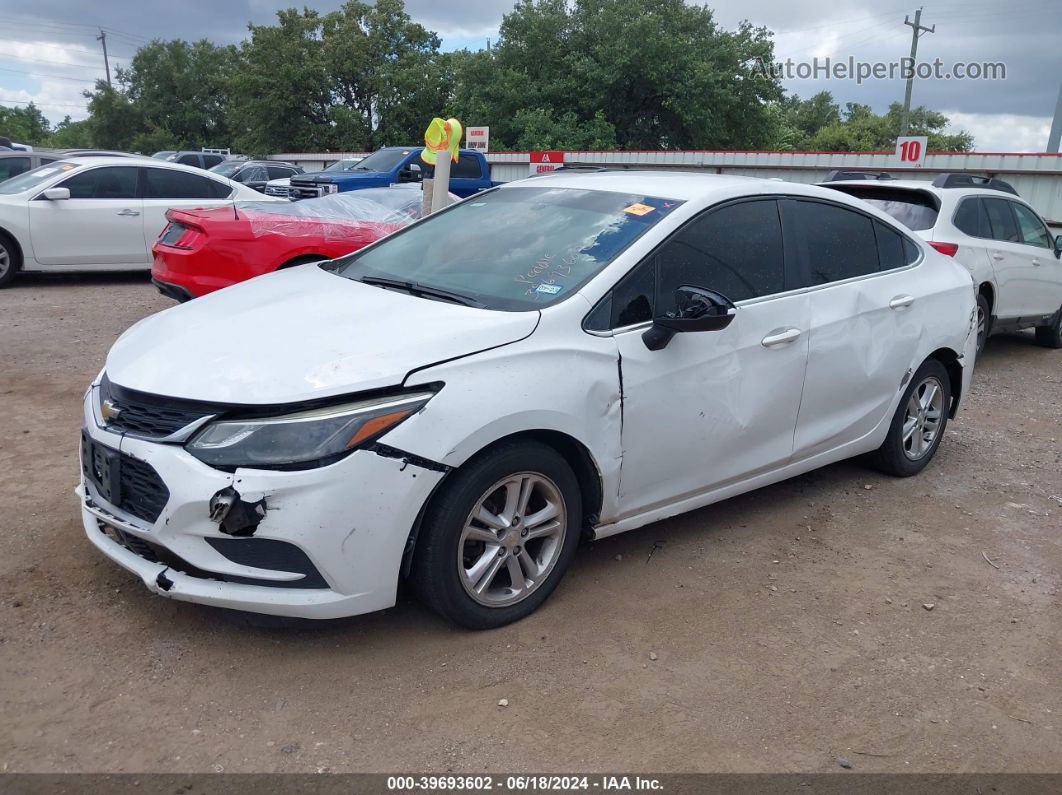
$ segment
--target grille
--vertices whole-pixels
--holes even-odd
[[[147,463],[126,455],[121,455],[119,472],[120,492],[118,507],[139,518],[154,523],[158,518],[169,499],[169,491],[156,471]]]
[[[290,189],[285,186],[267,186],[265,189],[265,194],[267,195],[285,198],[289,197]]]
[[[149,523],[155,523],[169,499],[169,490],[156,471],[147,463],[95,442],[83,433],[81,447],[81,458],[84,475],[94,486],[103,500],[121,510]]]
[[[316,198],[324,195],[322,187],[316,184],[309,184],[301,185],[293,182],[290,187],[289,194],[291,198],[298,199]]]
[[[119,433],[127,433],[142,437],[160,439],[175,433],[196,420],[212,412],[203,407],[181,405],[177,402],[124,389],[113,384],[104,376],[100,386],[100,396],[103,401],[109,400],[114,407],[120,410],[117,416],[107,421],[107,429]]]

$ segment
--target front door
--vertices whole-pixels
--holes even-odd
[[[612,298],[612,324],[619,351],[623,399],[622,452],[620,499],[623,515],[633,515],[784,465],[790,458],[806,363],[808,311],[807,296],[799,294],[783,295],[786,288],[785,260],[777,201],[766,199],[733,203],[714,208],[689,223],[615,287]],[[719,331],[676,334],[664,349],[650,351],[641,338],[652,317],[675,311],[675,288],[688,285],[708,288],[726,296],[738,306],[731,325]]]
[[[29,202],[31,240],[35,257],[42,265],[86,266],[149,263],[148,250],[144,243],[142,205],[137,192],[137,168],[133,166],[108,166],[81,170],[53,187],[69,188],[71,198],[63,200],[49,200],[40,195]]]

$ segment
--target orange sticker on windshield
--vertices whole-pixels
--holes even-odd
[[[642,216],[651,212],[656,208],[640,203],[636,203],[624,208],[624,211],[631,214]]]

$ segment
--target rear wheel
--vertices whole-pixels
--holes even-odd
[[[0,232],[0,288],[8,286],[14,279],[21,265],[20,257],[17,248],[10,238]]]
[[[885,441],[873,455],[873,462],[881,471],[900,477],[912,476],[923,470],[936,453],[945,432],[951,400],[949,376],[943,364],[933,358],[923,363],[913,377],[897,409]]]
[[[277,268],[278,270],[290,268],[309,263],[326,261],[329,258],[319,255],[304,255],[292,259],[284,263]]]
[[[566,461],[552,448],[528,441],[499,447],[453,474],[427,515],[416,548],[411,574],[412,584],[428,606],[446,618],[469,629],[494,628],[526,617],[545,601],[557,585],[574,556],[580,532],[581,496],[577,479]]]
[[[977,355],[981,354],[986,344],[990,329],[991,321],[990,308],[986,297],[979,293],[976,298],[977,318],[977,326],[976,351]]]
[[[1045,347],[1056,349],[1062,348],[1062,309],[1061,307],[1054,317],[1053,323],[1035,327],[1036,342]]]

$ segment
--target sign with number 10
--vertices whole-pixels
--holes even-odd
[[[909,168],[924,168],[928,138],[924,137],[898,137],[896,144],[896,155],[897,165]]]

